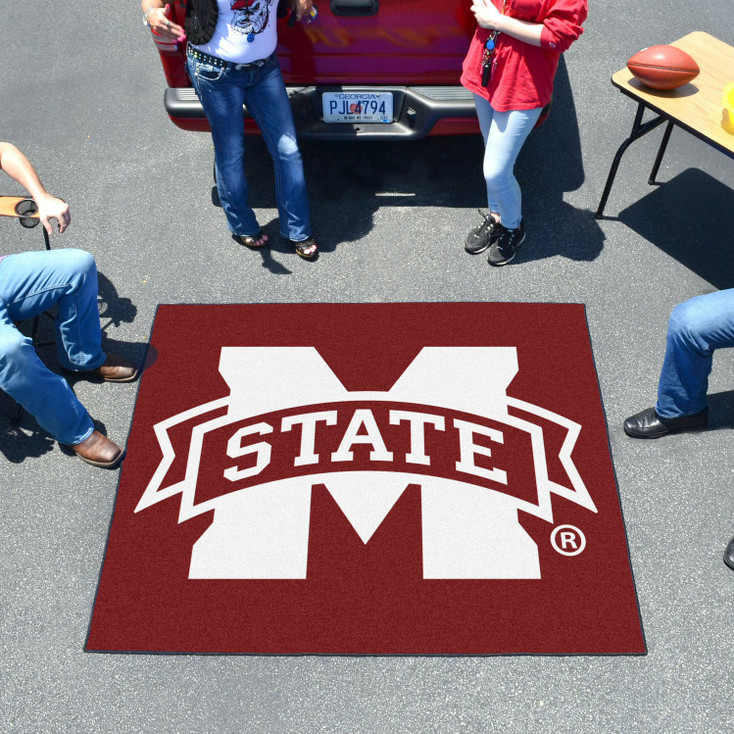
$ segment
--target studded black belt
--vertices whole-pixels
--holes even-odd
[[[200,51],[189,44],[187,47],[187,54],[198,61],[212,65],[224,69],[233,68],[238,70],[242,69],[262,67],[267,63],[268,59],[263,59],[248,63],[237,64]]]

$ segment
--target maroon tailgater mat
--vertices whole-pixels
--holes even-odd
[[[417,303],[411,304],[165,305],[158,308],[123,468],[86,650],[216,653],[431,655],[645,653],[645,646],[583,305],[569,304]]]

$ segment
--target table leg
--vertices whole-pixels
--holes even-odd
[[[656,178],[673,128],[674,122],[668,122],[656,157],[652,171],[648,180],[648,184],[652,185],[656,183]]]
[[[597,219],[602,218],[604,209],[606,205],[622,156],[630,145],[633,142],[665,122],[665,118],[661,117],[654,118],[643,124],[642,121],[645,109],[644,103],[640,102],[638,108],[630,135],[620,146],[614,158],[595,217]]]

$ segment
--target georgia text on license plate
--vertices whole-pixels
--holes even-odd
[[[341,122],[380,123],[391,123],[393,118],[393,100],[392,93],[340,92],[323,92],[322,99],[323,120],[328,123]]]

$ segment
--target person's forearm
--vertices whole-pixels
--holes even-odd
[[[503,15],[498,19],[496,24],[499,30],[506,34],[531,45],[541,47],[541,34],[544,28],[543,23],[535,23],[529,22]]]
[[[142,0],[141,6],[143,13],[150,9],[157,8],[162,9],[165,4],[160,0]]]
[[[0,147],[0,168],[12,178],[23,186],[36,201],[49,196],[38,175],[30,162],[22,152],[15,146],[9,143],[1,142]]]

